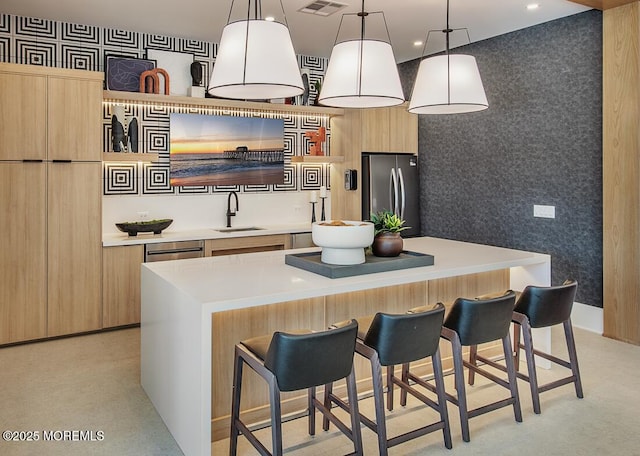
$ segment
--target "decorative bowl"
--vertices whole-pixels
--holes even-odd
[[[317,246],[322,247],[321,260],[323,263],[339,265],[348,265],[361,264],[365,262],[365,258],[364,249],[372,244],[374,235],[374,225],[370,222],[332,220],[334,221],[318,222],[312,224],[312,240]]]
[[[136,222],[124,222],[115,224],[118,229],[123,232],[128,233],[129,236],[137,236],[138,233],[143,232],[153,232],[153,234],[160,234],[162,230],[166,229],[174,221],[171,219],[160,219],[158,220]]]

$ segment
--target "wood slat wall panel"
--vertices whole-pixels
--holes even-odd
[[[603,14],[603,268],[604,336],[640,345],[640,283],[637,278],[640,271],[640,116],[640,95],[640,7],[638,1],[622,7],[606,10]]]

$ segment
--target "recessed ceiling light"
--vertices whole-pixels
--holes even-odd
[[[533,10],[538,9],[540,5],[536,3],[531,3],[533,4],[528,4],[527,7],[528,10]]]
[[[415,46],[421,46],[423,45],[423,41],[422,41],[416,40],[418,41],[414,41],[413,44]]]
[[[273,22],[276,19],[272,16],[266,16],[265,19],[267,21]]]

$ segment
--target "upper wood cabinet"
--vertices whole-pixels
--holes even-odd
[[[361,123],[361,151],[372,152],[418,153],[417,138],[417,128],[418,116],[407,112],[405,104],[397,107],[386,108],[364,109],[360,111]]]
[[[71,78],[48,77],[48,158],[54,160],[93,161],[102,161],[101,135],[102,131],[101,107],[102,97],[102,81]]]
[[[0,63],[0,160],[51,160],[102,161],[101,131],[102,127],[101,112],[103,73],[4,63]]]
[[[46,91],[47,83],[46,76],[9,73],[1,72],[5,65],[1,65],[0,73],[0,160],[46,159],[46,126],[47,108]]]

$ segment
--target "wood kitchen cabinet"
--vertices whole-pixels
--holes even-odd
[[[360,110],[361,134],[360,152],[369,152],[418,153],[418,139],[417,134],[418,116],[407,112],[405,104],[397,107]]]
[[[214,256],[258,252],[265,251],[282,250],[291,248],[291,238],[289,234],[279,234],[277,235],[267,235],[217,239],[211,239],[205,240],[205,256]]]
[[[100,73],[23,65],[11,64],[0,64],[0,147],[0,160],[22,160],[27,159],[101,161],[101,129],[102,77]]]
[[[48,158],[53,160],[102,161],[102,115],[101,111],[102,99],[102,80],[74,79],[66,77],[48,77],[48,115],[47,126],[48,148]]]
[[[0,125],[0,160],[46,159],[46,133],[47,101],[46,97],[47,81],[45,75],[29,75],[0,72]]]
[[[0,251],[0,328],[0,344],[5,344],[46,337],[46,319],[47,315],[46,298],[47,273],[46,254],[46,168],[40,163],[0,162],[0,230],[2,237],[2,247]]]
[[[48,209],[47,213],[48,243],[47,255],[48,271],[48,336],[56,336],[100,329],[102,325],[101,264],[101,194],[99,185],[101,178],[101,163],[77,162],[73,163],[48,163]]]
[[[144,259],[144,245],[140,245],[105,247],[103,251],[103,303],[102,312],[103,327],[107,328],[140,323],[140,299],[141,265]]]
[[[12,64],[0,62],[0,206],[3,247],[0,251],[0,345],[99,329],[102,324],[101,268],[101,101],[102,73]]]

